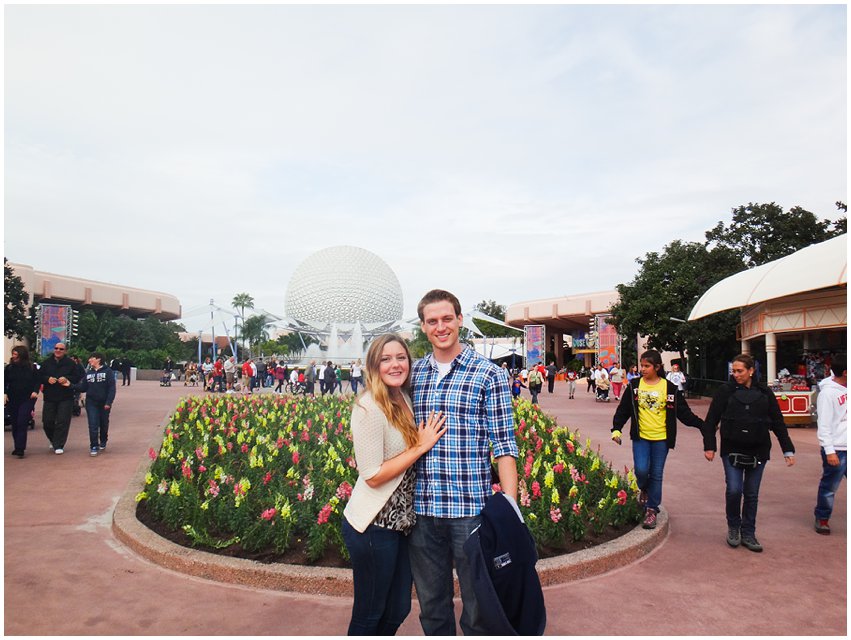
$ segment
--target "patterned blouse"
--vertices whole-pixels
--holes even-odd
[[[413,500],[416,481],[416,475],[413,467],[407,469],[399,485],[379,512],[373,521],[375,525],[408,535],[416,522],[416,517],[413,507]]]

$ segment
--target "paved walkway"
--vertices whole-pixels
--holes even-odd
[[[32,431],[25,460],[11,458],[11,434],[7,432],[4,455],[5,634],[18,635],[340,635],[346,632],[351,603],[348,599],[266,591],[216,583],[175,573],[143,560],[116,541],[110,527],[112,509],[139,465],[146,462],[146,450],[159,441],[163,419],[186,390],[181,385],[163,389],[155,382],[140,382],[117,390],[108,452],[93,459],[89,456],[85,416],[74,419],[65,456],[53,456],[40,429]],[[792,429],[792,437],[798,450],[797,465],[787,469],[781,460],[772,460],[763,480],[757,535],[767,550],[761,554],[726,547],[723,499],[723,471],[719,462],[705,462],[698,431],[684,427],[666,466],[664,504],[672,519],[670,535],[660,548],[642,561],[599,577],[546,588],[548,635],[845,635],[847,630],[847,551],[846,484],[839,491],[830,536],[819,536],[812,530],[812,510],[821,467],[814,429]],[[614,405],[597,403],[581,388],[576,400],[567,400],[565,385],[557,385],[555,395],[541,394],[541,407],[600,446],[604,457],[617,466],[632,464],[629,446],[617,447],[607,436]],[[415,608],[400,630],[401,635],[421,634]],[[708,400],[691,403],[697,414],[705,414]]]

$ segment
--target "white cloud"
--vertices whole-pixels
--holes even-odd
[[[421,293],[434,286],[454,288],[469,305],[488,297],[503,303],[558,294],[608,289],[632,278],[636,258],[677,238],[700,241],[704,232],[741,203],[772,201],[834,217],[833,201],[846,198],[846,8],[842,6],[184,6],[7,6],[5,21],[6,255],[37,268],[172,292],[189,308],[248,290],[268,310],[282,309],[285,286],[296,265],[317,249],[338,244],[359,245],[382,256],[401,278],[409,314]],[[256,270],[246,270],[246,256],[256,260]]]

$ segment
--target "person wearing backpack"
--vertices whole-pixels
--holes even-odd
[[[754,358],[747,354],[739,354],[732,361],[732,380],[720,387],[713,397],[703,426],[704,455],[710,463],[714,458],[716,450],[716,428],[720,422],[721,444],[720,454],[724,467],[726,487],[727,544],[734,548],[741,545],[756,553],[764,550],[755,535],[755,530],[759,490],[765,467],[770,457],[771,441],[769,433],[773,431],[782,449],[787,467],[795,463],[795,448],[790,438],[774,393],[756,379]]]
[[[538,404],[538,395],[542,389],[543,381],[543,376],[536,366],[529,370],[528,377],[528,386],[533,404]]]

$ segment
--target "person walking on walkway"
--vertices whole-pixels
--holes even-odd
[[[543,377],[540,371],[536,368],[529,369],[528,378],[528,386],[533,404],[538,404],[538,394],[541,392],[543,384]]]
[[[385,334],[375,339],[368,350],[366,390],[356,401],[352,410],[351,425],[355,458],[359,476],[343,514],[342,534],[352,562],[354,597],[348,635],[394,635],[410,611],[412,578],[408,549],[408,536],[416,520],[413,508],[414,488],[416,480],[413,464],[435,444],[445,432],[445,416],[433,413],[416,427],[410,396],[411,357],[405,342],[396,334]]]
[[[626,373],[617,361],[613,366],[609,373],[613,393],[615,400],[619,400],[621,395],[624,380]]]
[[[550,365],[546,367],[546,373],[548,389],[548,393],[551,394],[554,392],[554,386],[558,369],[556,366],[554,361],[551,361]]]
[[[55,454],[59,455],[63,454],[69,431],[73,406],[74,390],[73,386],[79,382],[81,377],[77,366],[72,359],[66,356],[66,345],[60,342],[55,345],[53,356],[48,358],[43,362],[39,371],[43,388],[44,402],[42,418],[44,431]]]
[[[720,421],[721,443],[720,453],[724,467],[726,487],[727,544],[732,547],[744,546],[755,553],[764,549],[755,536],[759,489],[764,471],[770,457],[771,442],[770,431],[774,432],[781,446],[787,466],[795,464],[795,448],[790,438],[774,393],[764,385],[756,380],[754,360],[749,354],[739,354],[732,361],[732,379],[717,390],[710,405],[703,427],[704,455],[710,462],[714,459],[716,450],[716,429]]]
[[[574,369],[568,369],[566,373],[568,384],[568,399],[574,399],[576,389],[577,373]]]
[[[21,345],[11,348],[10,361],[4,368],[4,404],[12,422],[13,450],[11,454],[19,458],[23,458],[25,454],[29,425],[41,385],[40,376],[38,370],[30,360],[30,354],[26,346]]]
[[[638,501],[645,509],[644,528],[649,529],[655,528],[662,497],[663,473],[668,451],[675,447],[677,431],[676,424],[678,420],[686,425],[699,428],[703,428],[703,421],[692,412],[685,399],[674,384],[665,379],[661,356],[658,351],[652,350],[643,353],[640,358],[641,378],[633,380],[624,391],[613,418],[612,439],[620,446],[622,437],[621,431],[627,420],[631,420],[630,437],[632,442],[635,474],[640,492]]]
[[[94,351],[89,358],[88,362],[90,366],[85,376],[76,386],[77,390],[86,394],[85,404],[90,438],[90,456],[96,456],[107,447],[110,413],[116,394],[115,376],[110,368],[105,365],[103,354]]]
[[[831,366],[833,376],[821,384],[817,400],[818,436],[823,467],[823,472],[818,488],[815,512],[815,530],[820,534],[826,535],[830,534],[829,520],[832,514],[835,494],[843,477],[847,477],[847,361],[845,355],[839,354],[832,359]]]

